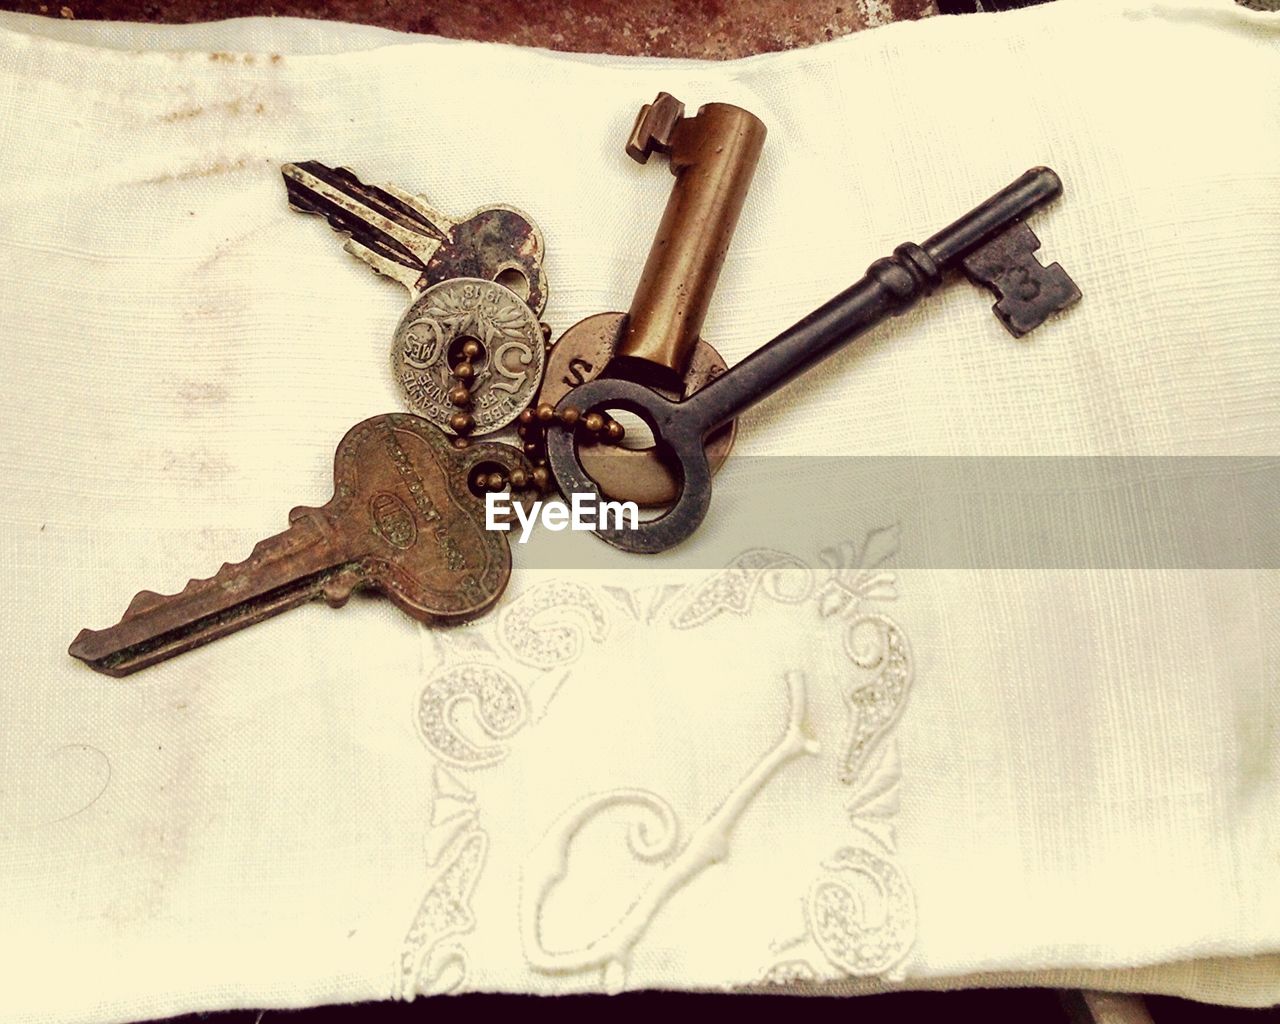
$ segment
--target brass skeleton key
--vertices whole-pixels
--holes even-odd
[[[1052,170],[1042,167],[1031,170],[922,244],[906,243],[871,265],[864,277],[684,401],[675,401],[632,381],[598,378],[561,401],[582,414],[624,409],[644,419],[666,457],[674,464],[682,486],[676,503],[662,515],[639,524],[635,529],[610,528],[595,531],[609,543],[624,550],[651,553],[667,550],[692,535],[705,516],[711,500],[712,472],[704,446],[705,437],[889,316],[899,315],[941,284],[947,270],[962,269],[971,279],[995,292],[999,300],[992,309],[1011,334],[1020,337],[1080,299],[1080,291],[1059,264],[1044,266],[1033,255],[1041,243],[1021,219],[1062,192],[1062,182]],[[563,494],[600,492],[586,468],[574,430],[557,426],[547,433],[548,456],[553,476]]]
[[[628,312],[594,314],[570,328],[552,347],[537,404],[555,406],[575,387],[602,375],[633,380],[659,389],[674,399],[690,395],[724,371],[726,364],[714,348],[699,335],[765,141],[766,127],[753,113],[723,102],[704,105],[694,117],[684,117],[684,105],[667,93],[641,109],[626,145],[628,155],[643,164],[654,151],[667,154],[676,179]],[[653,450],[597,446],[583,448],[582,459],[607,496],[646,505],[664,505],[678,497],[679,484]],[[714,470],[726,459],[734,439],[734,423],[727,423],[708,438],[708,456]]]
[[[343,605],[356,589],[379,590],[416,620],[426,623],[462,621],[483,613],[500,597],[510,576],[511,558],[506,535],[485,530],[484,502],[468,486],[475,473],[487,470],[507,475],[524,465],[518,451],[506,445],[481,442],[460,450],[426,421],[410,415],[394,414],[369,418],[351,429],[337,446],[334,497],[320,508],[299,507],[291,510],[287,530],[258,544],[244,562],[226,565],[210,579],[193,580],[177,595],[160,595],[145,590],[136,595],[118,624],[105,630],[81,630],[68,652],[101,672],[119,677],[201,645],[318,597],[334,608]]]

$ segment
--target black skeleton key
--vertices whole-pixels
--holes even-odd
[[[1079,290],[1058,263],[1044,268],[1033,255],[1040,242],[1020,218],[1062,193],[1062,182],[1051,169],[1034,168],[921,245],[907,242],[871,265],[864,277],[684,401],[673,401],[642,385],[619,379],[599,378],[579,386],[561,401],[559,411],[570,405],[581,412],[623,409],[640,416],[650,428],[661,453],[680,471],[683,486],[679,498],[663,515],[632,528],[600,529],[596,534],[617,548],[646,554],[667,550],[686,539],[702,521],[710,504],[712,477],[702,439],[888,316],[900,314],[942,283],[945,272],[957,268],[998,295],[993,311],[1010,332],[1020,337],[1081,298]],[[582,468],[574,430],[553,425],[546,438],[551,470],[562,493],[599,493],[598,487]]]

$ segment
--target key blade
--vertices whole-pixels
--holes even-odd
[[[190,581],[179,594],[161,595],[147,590],[136,594],[118,625],[102,630],[81,629],[67,652],[104,674],[121,677],[321,596],[332,606],[343,604],[361,580],[356,567],[347,562],[346,553],[332,543],[328,532],[320,528],[318,510],[296,510],[299,516],[291,528],[256,545],[247,560],[225,565],[211,578]]]
[[[963,259],[962,268],[971,281],[991,290],[998,300],[992,307],[994,314],[1014,337],[1020,338],[1041,325],[1050,317],[1068,308],[1081,298],[1081,291],[1058,262],[1045,267],[1034,255],[1042,243],[1025,222],[1017,222]]]
[[[285,164],[281,167],[290,206],[300,212],[323,216],[335,231],[349,236],[346,249],[377,271],[398,281],[413,293],[418,291],[429,261],[446,241],[454,224],[419,198],[395,188],[366,185],[347,168],[332,168],[315,161]]]

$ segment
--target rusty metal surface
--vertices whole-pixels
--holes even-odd
[[[632,529],[599,529],[596,534],[620,549],[645,553],[663,552],[687,539],[704,519],[711,500],[712,476],[704,449],[704,437],[886,318],[903,312],[940,285],[946,272],[960,269],[969,257],[997,246],[999,274],[976,273],[977,281],[997,292],[996,315],[1009,326],[1000,305],[1008,300],[1007,280],[1036,282],[1046,271],[1034,257],[1039,242],[1020,220],[1062,192],[1062,182],[1052,170],[1042,167],[1032,169],[922,244],[904,243],[891,256],[876,261],[858,281],[684,401],[674,401],[636,382],[602,377],[580,386],[562,400],[585,412],[598,409],[624,410],[643,418],[682,482],[680,498],[665,513]],[[599,493],[582,461],[574,432],[554,427],[547,434],[548,458],[558,486],[565,493]],[[1055,268],[1068,287],[1045,289],[1028,286],[1016,296],[1017,327],[1030,330],[1080,299],[1080,292],[1060,268]]]
[[[427,421],[403,413],[365,419],[344,436],[335,453],[333,498],[320,508],[296,507],[289,514],[289,529],[256,545],[245,561],[225,565],[211,578],[191,581],[178,595],[138,592],[118,624],[105,630],[81,630],[68,652],[101,672],[119,677],[201,645],[318,597],[337,608],[356,590],[379,590],[416,620],[430,623],[468,620],[487,610],[505,590],[512,566],[506,534],[485,530],[484,504],[468,485],[473,472],[489,465],[508,472],[525,464],[517,451],[506,444],[479,443],[460,450]]]
[[[585,445],[579,449],[584,468],[599,485],[603,495],[615,500],[631,500],[643,507],[667,506],[679,497],[680,482],[652,448],[599,445]],[[575,324],[551,347],[539,400],[555,405],[577,385],[596,378],[612,357],[626,322],[626,314],[616,312],[593,315]],[[678,392],[662,392],[669,398],[689,397],[727,369],[724,360],[712,346],[698,340]],[[720,468],[733,446],[736,435],[736,422],[730,422],[710,434],[706,442],[707,455],[713,474]]]
[[[539,315],[546,304],[547,284],[543,264],[545,245],[541,231],[528,215],[511,206],[497,205],[476,211],[459,222],[432,207],[423,196],[411,194],[394,186],[368,186],[346,167],[330,167],[315,160],[284,164],[281,169],[290,206],[300,212],[322,216],[335,231],[348,237],[344,248],[382,274],[402,283],[415,298],[428,288],[450,278],[465,277],[496,280],[514,291]]]
[[[48,16],[181,23],[260,15],[302,17],[371,24],[397,30],[560,50],[642,56],[724,59],[803,47],[894,21],[912,20],[938,13],[934,0],[841,0],[826,3],[798,4],[793,0],[757,0],[745,5],[716,0],[583,0],[562,4],[539,4],[521,0],[494,0],[480,5],[472,0],[429,0],[425,3],[395,4],[378,0],[72,0],[0,0],[0,8]]]

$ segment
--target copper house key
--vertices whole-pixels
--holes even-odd
[[[367,419],[347,432],[335,452],[334,497],[323,506],[293,508],[287,530],[257,544],[244,562],[225,565],[211,578],[191,581],[179,594],[137,593],[118,625],[102,630],[82,629],[68,651],[100,672],[120,677],[203,644],[316,598],[338,608],[359,589],[378,590],[415,619],[425,623],[457,622],[479,616],[498,600],[510,577],[511,557],[506,534],[486,530],[484,504],[469,484],[477,473],[510,479],[513,470],[525,468],[521,455],[509,445],[479,442],[460,450],[427,421],[409,414],[390,414]]]

